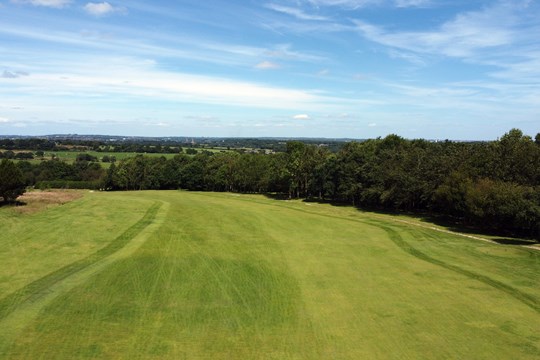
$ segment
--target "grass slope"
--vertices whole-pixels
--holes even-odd
[[[169,192],[140,192],[132,193],[88,193],[83,199],[33,215],[18,215],[0,208],[0,260],[18,264],[16,268],[0,267],[0,304],[11,297],[9,315],[0,320],[1,358],[62,358],[251,359],[348,359],[369,358],[394,359],[443,358],[506,359],[534,359],[540,357],[540,290],[537,281],[540,270],[540,251],[482,242],[395,221],[394,217],[359,212],[351,208],[269,199],[259,196],[207,193]],[[14,336],[9,336],[10,317],[24,318],[24,327]],[[30,298],[34,283],[45,285]],[[25,312],[31,301],[40,311]],[[153,229],[141,229],[152,221]],[[14,296],[24,290],[25,297]]]

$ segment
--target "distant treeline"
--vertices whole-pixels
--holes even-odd
[[[23,159],[27,160],[30,159],[34,159],[35,154],[32,152],[24,152],[26,151],[18,152],[16,153],[10,150],[8,150],[4,152],[0,151],[0,159],[14,159],[19,160]]]
[[[0,148],[5,150],[2,156],[2,151],[0,151],[0,156],[6,158],[17,158],[17,155],[23,150],[35,151],[35,156],[43,156],[44,151],[54,152],[59,151],[73,151],[80,152],[90,150],[100,152],[126,152],[149,153],[178,153],[182,152],[182,147],[177,144],[175,146],[156,144],[158,143],[130,142],[108,143],[98,141],[62,140],[55,141],[46,139],[32,138],[23,138],[19,139],[0,139]],[[34,155],[31,151],[24,153]],[[184,146],[191,146],[191,144],[183,145]],[[17,150],[16,154],[13,150]]]
[[[55,136],[48,138],[27,137],[15,138],[0,138],[0,150],[61,151],[76,151],[121,152],[152,153],[175,153],[182,152],[182,147],[186,148],[213,149],[217,148],[224,149],[258,149],[269,150],[273,152],[285,152],[288,140],[273,138],[156,138],[147,138],[131,137],[121,138],[117,137],[109,138],[105,136],[87,136],[83,139],[79,136],[72,136],[66,135],[65,137]],[[302,142],[311,145],[325,146],[333,152],[337,151],[347,142],[342,139],[302,139]]]
[[[77,187],[76,183],[107,190],[179,189],[210,191],[225,191],[251,193],[274,193],[293,198],[311,198],[348,203],[364,208],[387,210],[401,210],[445,215],[460,220],[466,224],[499,232],[540,238],[540,133],[535,140],[515,128],[496,141],[472,143],[452,142],[433,142],[422,140],[407,140],[395,135],[359,142],[348,142],[338,152],[332,153],[328,148],[295,141],[286,143],[286,152],[270,154],[227,152],[219,153],[201,152],[194,156],[180,154],[168,160],[164,157],[148,157],[140,155],[113,163],[107,171],[98,164],[86,161],[77,161],[71,165],[58,161],[45,161],[35,166],[22,160],[18,164],[28,185]]]

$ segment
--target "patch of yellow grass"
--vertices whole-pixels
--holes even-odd
[[[32,214],[46,209],[52,207],[64,204],[82,197],[83,195],[83,191],[77,190],[54,190],[40,191],[36,190],[36,191],[27,192],[17,199],[22,205],[15,207],[15,211],[22,214]]]

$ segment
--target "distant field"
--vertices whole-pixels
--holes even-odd
[[[118,162],[119,161],[126,158],[133,157],[140,154],[133,152],[106,152],[86,151],[82,152],[76,151],[59,151],[55,152],[45,152],[43,158],[36,157],[33,159],[27,161],[37,164],[44,160],[51,160],[53,156],[61,161],[64,161],[69,163],[73,163],[79,154],[83,153],[95,156],[104,167],[109,167],[111,163],[102,163],[101,160],[104,156],[114,156]],[[173,157],[178,154],[145,153],[142,155],[154,157],[159,157],[163,156],[169,159]]]
[[[36,157],[31,160],[26,160],[32,163],[39,163],[44,160],[51,160],[53,156],[62,161],[65,161],[69,163],[73,163],[79,154],[84,153],[96,157],[104,167],[109,167],[111,163],[102,163],[101,160],[104,156],[114,156],[117,161],[127,158],[134,157],[137,155],[141,155],[152,157],[159,157],[163,156],[168,159],[172,158],[179,153],[147,153],[125,152],[108,152],[86,151],[45,151],[43,157]],[[230,151],[225,149],[202,149],[196,148],[197,152],[207,151],[212,152],[217,152]],[[184,153],[189,148],[184,148]],[[30,150],[21,150],[20,151],[26,152]]]
[[[370,213],[323,204],[273,200],[260,196],[172,191],[115,193],[81,192],[84,196],[62,205],[44,204],[29,212],[0,207],[0,359],[72,358],[156,359],[538,359],[540,355],[540,250],[495,244],[427,228],[417,220]]]

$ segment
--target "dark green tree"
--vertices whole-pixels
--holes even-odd
[[[288,157],[287,170],[290,175],[290,185],[289,192],[290,198],[293,194],[298,198],[302,196],[309,196],[308,192],[309,188],[310,179],[313,170],[317,163],[317,148],[313,145],[307,145],[299,141],[288,141],[286,150]]]
[[[25,192],[25,185],[22,173],[15,163],[4,158],[0,163],[0,197],[3,201],[7,203],[15,201],[16,198],[21,195]]]
[[[472,180],[463,173],[456,171],[449,175],[444,181],[435,191],[432,198],[434,209],[441,213],[443,213],[454,216],[463,216],[467,213],[468,207],[467,201],[469,189],[472,187]]]
[[[350,142],[344,146],[337,156],[337,174],[335,183],[333,187],[336,189],[338,200],[350,202],[354,205],[358,205],[362,191],[365,190],[365,175],[369,175],[363,171],[366,165],[366,145],[371,145],[367,143]]]
[[[183,154],[175,155],[172,159],[168,159],[163,170],[164,171],[163,180],[163,187],[167,189],[181,189],[184,185],[183,173],[183,169],[189,162],[191,158]]]

